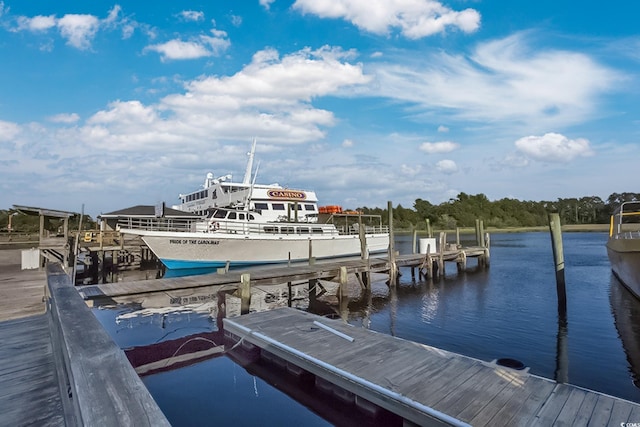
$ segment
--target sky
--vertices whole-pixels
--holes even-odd
[[[486,195],[491,201],[505,198],[538,201],[587,196],[606,198],[614,192],[637,192],[640,178],[632,178],[640,165],[640,2],[625,0],[571,2],[563,0],[344,0],[90,1],[0,0],[0,210],[25,205],[97,215],[141,204],[178,203],[178,194],[200,189],[208,172],[242,179],[252,139],[256,138],[256,182],[316,191],[320,205],[341,205],[345,208],[386,207],[388,201],[410,208],[418,197],[437,205],[462,193]]]

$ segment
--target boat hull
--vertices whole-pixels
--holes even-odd
[[[640,299],[640,238],[611,238],[607,243],[607,251],[613,273],[636,297]]]
[[[288,236],[276,235],[262,235],[258,236],[209,233],[178,233],[155,231],[136,231],[147,245],[168,269],[216,268],[228,265],[233,267],[301,261],[306,260],[311,256],[317,259],[321,259],[359,255],[361,251],[360,238],[356,235],[347,235],[325,236],[311,238],[307,236],[292,235]],[[386,233],[366,235],[368,253],[379,253],[387,251],[389,244],[389,237]]]

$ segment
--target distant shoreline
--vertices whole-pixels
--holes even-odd
[[[571,224],[567,225],[562,225],[562,232],[609,232],[609,224]],[[490,227],[483,229],[487,233],[512,233],[535,232],[549,232],[549,226],[536,226],[534,227],[516,227],[498,228]],[[471,227],[460,227],[459,230],[461,234],[475,234],[475,228]],[[456,233],[456,229],[447,229],[443,230],[437,229],[433,229],[432,234],[438,233],[444,230],[447,234]],[[398,234],[412,233],[412,230],[401,229],[394,229],[394,232]],[[418,234],[422,235],[426,234],[426,230],[418,230]]]

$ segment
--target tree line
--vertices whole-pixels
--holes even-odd
[[[524,201],[508,198],[491,201],[483,194],[471,195],[461,192],[457,197],[436,205],[420,198],[416,199],[412,208],[406,208],[399,204],[393,208],[394,227],[401,229],[417,228],[422,229],[426,228],[426,218],[435,227],[442,229],[453,229],[457,227],[475,227],[475,219],[482,219],[486,227],[507,228],[544,226],[548,225],[548,213],[553,212],[559,213],[562,224],[597,224],[608,223],[610,215],[624,201],[640,201],[640,193],[612,193],[606,201],[597,196],[587,196],[579,198],[558,199],[554,201]],[[13,232],[35,233],[39,231],[39,217],[30,215],[15,215],[15,211],[7,210],[0,210],[0,230],[7,231],[10,215]],[[366,214],[381,215],[384,223],[388,222],[388,213],[386,208],[374,208],[362,207],[356,209]],[[63,225],[61,220],[49,219],[45,225],[46,230],[55,231]],[[90,216],[85,215],[82,221],[83,229],[96,229],[97,225]],[[69,218],[69,230],[78,229],[80,214]]]
[[[485,227],[507,228],[544,226],[548,225],[548,214],[552,212],[559,213],[562,224],[597,224],[608,223],[611,214],[624,201],[640,201],[640,193],[613,193],[605,201],[597,196],[587,196],[579,198],[560,198],[554,201],[524,201],[508,198],[491,201],[483,194],[471,195],[461,192],[457,197],[436,205],[420,198],[416,199],[412,209],[404,207],[400,204],[393,208],[394,228],[412,228],[425,229],[427,218],[432,226],[443,229],[453,229],[457,227],[474,227],[476,219],[482,219]],[[381,215],[384,222],[387,222],[388,214],[387,209],[362,207],[357,209],[365,214]]]

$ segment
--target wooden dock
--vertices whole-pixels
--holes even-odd
[[[339,280],[342,271],[359,276],[365,273],[372,273],[389,272],[391,263],[387,257],[373,257],[365,260],[357,258],[330,260],[309,264],[299,263],[289,266],[285,264],[280,264],[202,275],[146,280],[141,280],[80,286],[77,287],[84,299],[92,299],[104,297],[117,297],[173,290],[187,289],[210,286],[227,286],[236,287],[240,285],[243,275],[250,275],[250,286],[269,285],[276,285],[294,282],[306,282],[316,280]],[[411,254],[395,256],[394,262],[397,267],[407,267],[412,269],[412,276],[415,276],[414,269],[426,268],[425,264],[429,264],[434,261],[434,256],[440,257],[442,263],[449,261],[458,263],[463,256],[466,264],[466,259],[480,256],[485,253],[485,248],[468,248],[444,251],[440,254],[433,254],[429,256],[422,254]]]
[[[606,426],[640,422],[640,405],[635,403],[567,384],[562,384],[521,371],[504,367],[413,342],[403,340],[289,308],[283,308],[224,320],[225,335],[259,347],[264,358],[285,360],[286,365],[300,368],[316,377],[316,384],[322,391],[332,390],[324,384],[330,383],[334,394],[351,395],[355,402],[362,399],[399,415],[410,422],[419,425],[501,426],[524,425],[557,426]]]

